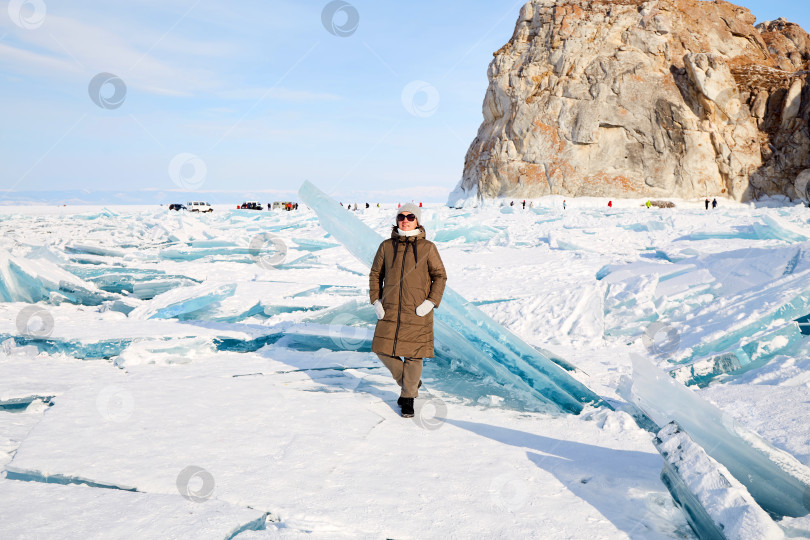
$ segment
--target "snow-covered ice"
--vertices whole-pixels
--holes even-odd
[[[810,349],[798,321],[810,313],[808,294],[810,215],[804,206],[756,207],[726,203],[709,212],[698,202],[676,201],[676,209],[645,209],[639,201],[616,201],[609,212],[601,200],[569,199],[567,211],[555,197],[535,201],[535,207],[423,208],[423,222],[447,266],[450,288],[485,317],[470,322],[504,327],[511,333],[502,346],[530,346],[532,353],[575,370],[559,370],[614,408],[587,405],[579,415],[551,413],[515,377],[458,360],[480,354],[474,341],[458,338],[437,323],[437,359],[426,362],[423,389],[413,421],[398,416],[396,386],[368,348],[374,319],[368,304],[367,267],[322,227],[314,211],[260,212],[216,208],[211,215],[176,213],[153,207],[0,207],[0,537],[32,536],[182,538],[379,537],[692,538],[690,526],[659,477],[663,462],[634,406],[617,392],[633,378],[631,354],[641,355],[719,411],[722,424],[736,432],[751,431],[804,467],[810,465]],[[369,227],[374,242],[389,233],[395,206],[372,207],[352,213]],[[810,536],[809,518],[799,516],[776,523],[788,538]],[[810,492],[795,502],[810,513]]]
[[[732,540],[746,540],[752,538],[764,540],[781,540],[785,534],[768,515],[757,504],[743,485],[736,480],[723,465],[715,461],[673,421],[660,430],[654,442],[664,458],[665,464],[662,478],[679,504],[686,509],[687,518],[702,538],[712,538]]]

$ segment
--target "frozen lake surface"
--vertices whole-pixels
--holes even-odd
[[[697,203],[679,203],[675,209],[645,209],[639,201],[615,201],[612,210],[595,200],[546,198],[533,207],[458,209],[429,204],[422,221],[446,264],[449,287],[529,345],[577,369],[569,374],[611,406],[587,406],[578,416],[554,411],[458,355],[459,343],[425,364],[424,383],[414,420],[399,417],[396,386],[369,349],[374,317],[368,302],[368,269],[322,228],[314,211],[261,212],[220,208],[207,215],[178,213],[155,207],[0,207],[0,536],[95,538],[350,538],[534,537],[539,538],[694,538],[689,525],[659,477],[664,463],[649,432],[638,425],[625,391],[634,381],[632,356],[642,356],[716,409],[727,430],[747,429],[805,466],[810,465],[810,323],[810,210],[801,206],[770,208],[725,203],[710,212]],[[384,205],[351,213],[380,235],[389,235],[395,207]],[[777,524],[788,537],[809,537],[808,518],[784,518]]]

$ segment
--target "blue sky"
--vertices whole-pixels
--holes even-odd
[[[294,192],[305,178],[340,198],[363,201],[413,199],[442,202],[460,179],[465,154],[482,120],[481,107],[487,84],[486,72],[493,53],[510,38],[522,1],[395,2],[384,0],[332,4],[331,33],[322,20],[327,1],[288,1],[140,0],[132,2],[5,0],[0,15],[0,189],[16,191],[77,189],[114,191],[169,190],[241,191],[263,200],[280,192]],[[761,21],[782,16],[810,29],[810,12],[800,1],[742,1]],[[102,72],[117,76],[102,87],[94,102],[89,93],[90,81]]]

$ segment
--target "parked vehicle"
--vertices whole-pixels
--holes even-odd
[[[263,206],[259,202],[253,201],[246,201],[241,204],[239,208],[242,209],[259,210],[263,210]]]
[[[173,203],[169,205],[169,210],[174,210],[178,211],[183,210],[187,210],[186,206],[179,203]]]
[[[187,202],[187,209],[191,212],[203,212],[201,213],[209,212],[213,212],[213,208],[211,207],[209,203],[200,201]]]

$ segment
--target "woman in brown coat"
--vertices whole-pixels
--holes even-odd
[[[439,306],[447,279],[444,267],[435,244],[426,239],[424,228],[420,225],[421,209],[414,204],[409,203],[398,208],[397,221],[390,238],[381,243],[375,256],[369,276],[370,300],[373,305],[378,319],[371,348],[389,370],[401,389],[398,404],[402,407],[402,417],[414,416],[413,402],[421,385],[422,359],[434,357],[433,310]]]

